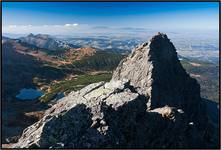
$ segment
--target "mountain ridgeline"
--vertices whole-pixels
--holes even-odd
[[[191,78],[186,72],[178,59],[175,48],[165,34],[159,33],[146,42],[140,45],[134,49],[130,55],[122,60],[114,72],[110,82],[100,82],[91,84],[78,91],[73,91],[59,101],[46,111],[42,119],[30,126],[26,128],[17,143],[13,144],[12,148],[218,148],[219,142],[218,122],[212,121],[206,104],[200,95],[200,86],[195,79]]]
[[[31,34],[27,35],[29,36],[19,38],[21,41],[29,44],[37,46],[37,47],[46,49],[54,51],[60,49],[67,49],[71,48],[71,45],[70,45],[66,43],[55,39],[49,35],[45,34],[39,34],[35,35],[31,33]]]

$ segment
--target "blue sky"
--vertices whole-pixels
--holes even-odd
[[[3,28],[3,32],[19,33],[34,32],[38,33],[45,32],[50,33],[55,31],[59,34],[75,33],[76,32],[91,32],[91,30],[101,32],[105,32],[122,29],[143,28],[161,30],[184,30],[188,29],[199,30],[218,30],[219,24],[219,2],[2,2]]]

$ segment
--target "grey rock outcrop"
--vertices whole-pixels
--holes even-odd
[[[63,98],[45,112],[44,117],[34,124],[25,129],[21,137],[17,143],[12,146],[15,148],[214,148],[218,146],[218,137],[214,128],[210,123],[206,115],[206,110],[201,103],[199,88],[199,84],[187,74],[180,64],[174,47],[165,34],[160,33],[152,38],[149,42],[143,44],[137,48],[125,59],[121,62],[115,72],[111,81],[106,83],[102,82],[91,84],[80,90],[71,92],[69,95]]]
[[[139,87],[140,93],[151,96],[147,103],[148,109],[151,109],[167,105],[175,107],[182,108],[188,112],[192,114],[196,113],[197,109],[191,109],[193,105],[200,108],[200,87],[196,80],[190,77],[183,68],[177,56],[176,50],[172,42],[168,39],[166,34],[158,33],[158,35],[153,36],[150,41],[139,46],[135,49],[133,51],[128,57],[121,61],[119,65],[115,71],[113,75],[112,80],[119,80],[124,78],[130,80],[132,86]]]

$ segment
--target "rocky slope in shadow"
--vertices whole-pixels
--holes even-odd
[[[165,34],[159,33],[152,37],[150,41],[135,48],[131,54],[121,62],[115,72],[111,81],[106,83],[102,82],[91,84],[76,92],[72,92],[67,96],[60,100],[56,104],[46,111],[43,118],[34,124],[25,129],[21,137],[17,143],[12,146],[15,148],[218,148],[218,132],[217,127],[211,122],[207,112],[206,105],[202,101],[200,95],[200,87],[196,80],[190,77],[182,67],[177,57],[176,50]]]

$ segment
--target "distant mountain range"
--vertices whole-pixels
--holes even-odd
[[[21,41],[29,44],[37,46],[37,47],[46,49],[51,50],[55,50],[53,51],[60,49],[69,49],[74,47],[74,45],[67,43],[66,42],[57,40],[51,36],[46,34],[39,34],[35,35],[31,33],[31,34],[27,35],[29,36],[19,38]]]
[[[27,35],[15,34],[10,34],[4,33],[3,36],[10,37],[16,39],[20,39],[23,41],[41,48],[45,48],[45,50],[52,51],[60,49],[61,50],[72,48],[92,47],[92,48],[104,50],[106,51],[119,53],[124,54],[128,54],[140,43],[144,42],[150,35],[154,31],[148,31],[144,36],[140,36],[139,34],[131,36],[111,35],[93,35],[89,36],[83,35],[82,36],[76,35],[55,35],[37,34],[35,35],[31,34]],[[195,32],[178,32],[167,32],[177,49],[178,54],[189,58],[198,59],[204,61],[208,61],[213,63],[218,64],[219,60],[218,56],[219,52],[219,41],[216,34],[212,33],[204,33],[206,34]]]

